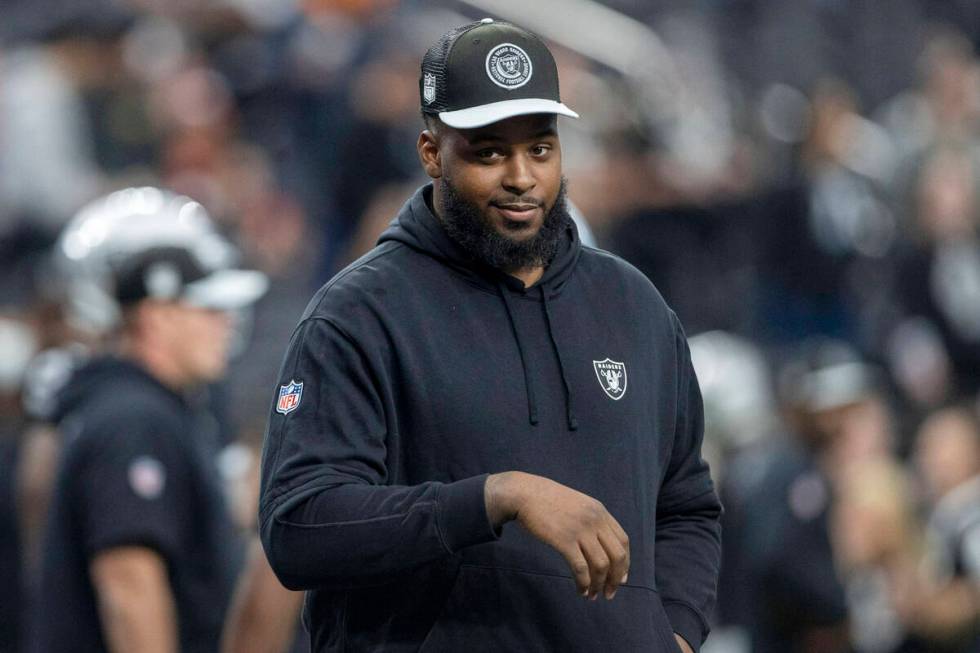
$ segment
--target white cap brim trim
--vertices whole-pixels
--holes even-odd
[[[233,310],[249,306],[261,297],[268,290],[269,280],[264,273],[251,270],[229,269],[217,271],[199,280],[186,285],[181,295],[181,299],[195,306],[220,310]]]
[[[452,111],[440,112],[438,116],[442,122],[451,127],[458,129],[468,129],[480,127],[516,116],[544,113],[562,115],[577,119],[579,115],[560,102],[544,99],[527,98],[502,101],[474,107]]]

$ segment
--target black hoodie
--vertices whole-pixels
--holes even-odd
[[[701,453],[702,404],[682,328],[651,283],[634,268],[608,253],[582,246],[572,225],[540,282],[526,290],[520,280],[474,263],[447,235],[426,203],[432,187],[426,185],[409,200],[373,250],[340,273],[316,294],[295,330],[281,370],[263,455],[260,519],[262,539],[272,567],[287,587],[309,590],[306,609],[315,651],[676,651],[672,629],[698,648],[706,635],[719,565],[719,503]],[[630,535],[631,563],[628,582],[611,601],[588,601],[579,596],[564,558],[515,524],[494,533],[485,511],[484,486],[487,474],[515,469],[549,478],[599,499]]]

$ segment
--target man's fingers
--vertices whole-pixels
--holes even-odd
[[[578,546],[574,546],[564,555],[569,565],[576,584],[578,593],[584,596],[587,596],[591,584],[589,564],[584,556]]]
[[[588,564],[590,576],[590,580],[588,592],[588,598],[594,600],[604,588],[610,567],[610,560],[598,538],[587,538],[578,544]]]
[[[610,514],[608,517],[607,521],[610,528],[623,548],[628,551],[629,549],[629,538],[627,534],[616,519]]]
[[[608,557],[610,564],[604,588],[605,598],[611,599],[627,574],[629,567],[629,555],[628,550],[624,549],[616,535],[610,530],[603,530],[598,533],[598,539]]]

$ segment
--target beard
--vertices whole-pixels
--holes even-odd
[[[562,178],[558,194],[552,207],[546,213],[538,232],[529,238],[522,240],[512,238],[497,230],[479,206],[463,198],[458,192],[450,179],[444,176],[439,179],[441,194],[440,206],[443,224],[450,238],[479,263],[507,272],[548,265],[556,255],[563,232],[572,220],[566,207],[566,178]]]

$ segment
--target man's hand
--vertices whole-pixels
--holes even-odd
[[[628,537],[620,525],[596,499],[543,477],[519,472],[506,472],[488,477],[485,490],[485,498],[489,517],[495,528],[510,520],[517,521],[534,536],[563,555],[570,567],[579,592],[594,601],[602,590],[607,599],[611,599],[620,584],[626,582],[630,561]]]
[[[675,633],[674,636],[677,643],[683,653],[693,653],[693,649],[688,643],[688,642],[679,635]]]

